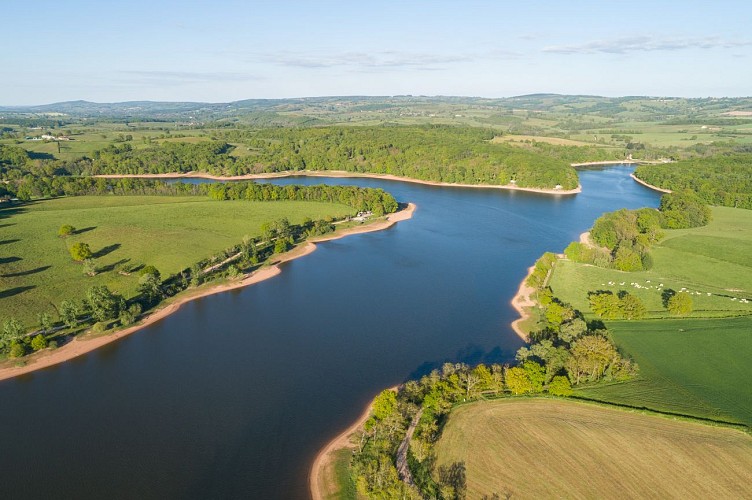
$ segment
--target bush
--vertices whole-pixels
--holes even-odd
[[[548,385],[548,392],[553,395],[558,396],[570,396],[573,392],[569,379],[565,376],[555,376]]]
[[[71,256],[74,261],[81,262],[94,256],[88,244],[81,242],[79,242],[72,245],[69,250]]]
[[[58,232],[58,236],[62,237],[66,237],[74,233],[76,231],[75,230],[74,226],[68,224],[64,224],[59,228]]]
[[[26,353],[26,349],[24,345],[18,341],[14,341],[10,346],[8,353],[8,358],[18,358],[23,357]]]
[[[672,315],[679,316],[685,316],[691,313],[693,309],[693,302],[691,296],[687,293],[683,292],[679,292],[670,297],[667,302],[667,309]]]
[[[43,334],[37,334],[31,341],[31,347],[35,352],[43,349],[47,347],[47,340]]]

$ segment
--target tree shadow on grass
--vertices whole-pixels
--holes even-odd
[[[7,224],[0,224],[0,228],[8,227],[16,225],[13,223],[9,223]]]
[[[668,288],[667,288],[662,291],[661,296],[663,307],[666,308],[668,307],[668,304],[671,298],[676,295],[677,292],[675,290]]]
[[[12,296],[17,295],[26,291],[36,288],[36,285],[17,287],[1,291],[0,292],[0,299],[7,298]]]
[[[7,278],[26,276],[42,272],[52,267],[51,265],[46,265],[48,266],[43,266],[33,269],[25,271],[18,272],[5,274],[0,275],[0,277]]]
[[[16,262],[20,261],[23,259],[21,257],[17,257],[13,256],[14,257],[4,257],[0,258],[0,264],[4,264]]]
[[[117,243],[115,244],[106,246],[93,254],[94,259],[95,258],[100,258],[105,256],[120,248],[121,244]]]
[[[130,262],[130,259],[120,259],[120,260],[111,264],[98,268],[99,273],[105,272],[109,272],[114,270],[120,266]]]
[[[86,232],[92,231],[92,230],[96,229],[96,226],[91,226],[84,228],[75,230],[73,233],[73,234],[77,235],[82,234]]]
[[[3,245],[13,243],[20,241],[22,240],[18,239],[10,239],[8,240],[4,240],[0,241],[0,245]]]

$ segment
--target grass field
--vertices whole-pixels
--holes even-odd
[[[0,209],[0,320],[15,317],[27,326],[35,325],[38,312],[53,312],[63,299],[81,299],[90,286],[103,284],[128,296],[136,291],[138,275],[123,276],[117,272],[116,265],[154,265],[166,276],[189,266],[193,263],[240,242],[245,235],[258,236],[261,224],[285,217],[293,224],[302,222],[305,217],[315,219],[352,213],[352,209],[344,205],[313,202],[282,201],[278,202],[211,201],[203,197],[115,196],[75,197],[33,202],[19,207]],[[84,276],[81,265],[71,261],[68,249],[74,242],[87,242],[96,257],[97,268],[104,270],[94,277]],[[79,233],[62,240],[56,234],[62,224],[72,224]]]
[[[651,251],[655,264],[650,271],[628,273],[565,261],[559,261],[549,283],[555,295],[584,313],[590,312],[587,296],[588,292],[598,290],[627,291],[639,297],[647,307],[650,317],[659,318],[668,316],[662,303],[662,290],[671,289],[678,292],[683,288],[692,294],[694,306],[693,317],[704,317],[752,314],[752,211],[722,207],[713,207],[713,220],[708,226],[692,229],[667,231],[666,238]]]
[[[752,357],[752,317],[718,319],[650,320],[631,322],[609,322],[608,326],[620,348],[633,356],[640,366],[640,379],[631,382],[578,390],[580,395],[614,403],[646,407],[654,410],[680,413],[700,417],[742,423],[752,427],[752,390],[749,361]]]
[[[747,498],[752,497],[752,437],[739,431],[570,401],[538,399],[507,399],[474,403],[453,409],[436,448],[438,465],[459,461],[465,461],[468,487],[467,498],[475,499],[498,492],[502,499],[508,494],[513,498]]]

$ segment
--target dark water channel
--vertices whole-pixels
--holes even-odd
[[[543,251],[560,251],[603,212],[622,207],[657,206],[658,195],[630,180],[628,167],[580,171],[583,192],[576,196],[551,196],[487,189],[442,188],[368,179],[283,179],[280,183],[332,183],[384,187],[400,201],[418,203],[414,218],[385,231],[354,236],[323,244],[311,255],[285,265],[282,275],[255,286],[194,301],[168,318],[121,341],[67,363],[0,384],[0,496],[7,498],[307,498],[307,471],[318,449],[359,415],[367,401],[379,390],[424,373],[446,361],[509,361],[521,343],[508,326],[515,316],[509,302],[527,269]]]

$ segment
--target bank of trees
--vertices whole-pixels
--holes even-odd
[[[707,204],[752,209],[752,151],[740,151],[738,146],[735,152],[704,157],[681,160],[675,163],[638,166],[635,172],[636,176],[650,184],[674,191],[690,190],[698,195]]]
[[[59,168],[76,175],[113,174],[174,173],[198,171],[219,175],[236,175],[285,171],[318,170],[343,170],[352,172],[390,174],[423,180],[456,183],[503,185],[514,181],[519,187],[539,187],[572,189],[578,185],[577,173],[561,156],[570,157],[572,152],[565,154],[558,150],[518,147],[506,144],[490,144],[495,132],[487,129],[435,125],[429,126],[329,127],[303,128],[267,128],[250,131],[228,131],[227,139],[242,143],[251,154],[233,155],[234,146],[220,140],[195,143],[168,142],[139,149],[127,143],[109,146],[88,157],[62,163]]]
[[[653,265],[650,250],[664,235],[664,229],[677,229],[695,227],[706,225],[711,219],[711,209],[691,190],[662,195],[659,211],[649,208],[642,208],[635,210],[622,209],[604,214],[596,220],[590,232],[590,236],[596,247],[574,241],[563,251],[566,257],[575,262],[594,264],[600,267],[613,268],[622,271],[637,271],[650,269]]]
[[[457,499],[465,497],[466,485],[463,463],[459,462],[437,468],[434,447],[440,436],[447,417],[454,406],[473,400],[545,393],[558,396],[569,396],[578,384],[628,380],[637,374],[637,366],[618,352],[607,331],[587,324],[578,311],[554,297],[548,288],[541,284],[539,299],[545,320],[540,329],[530,335],[530,343],[517,351],[515,363],[470,366],[460,363],[447,363],[417,380],[406,382],[396,394],[386,391],[375,399],[373,415],[367,422],[351,464],[351,475],[359,493],[370,498],[422,498]],[[415,431],[409,445],[407,460],[415,488],[401,482],[396,466],[397,451],[411,422],[415,422]]]

